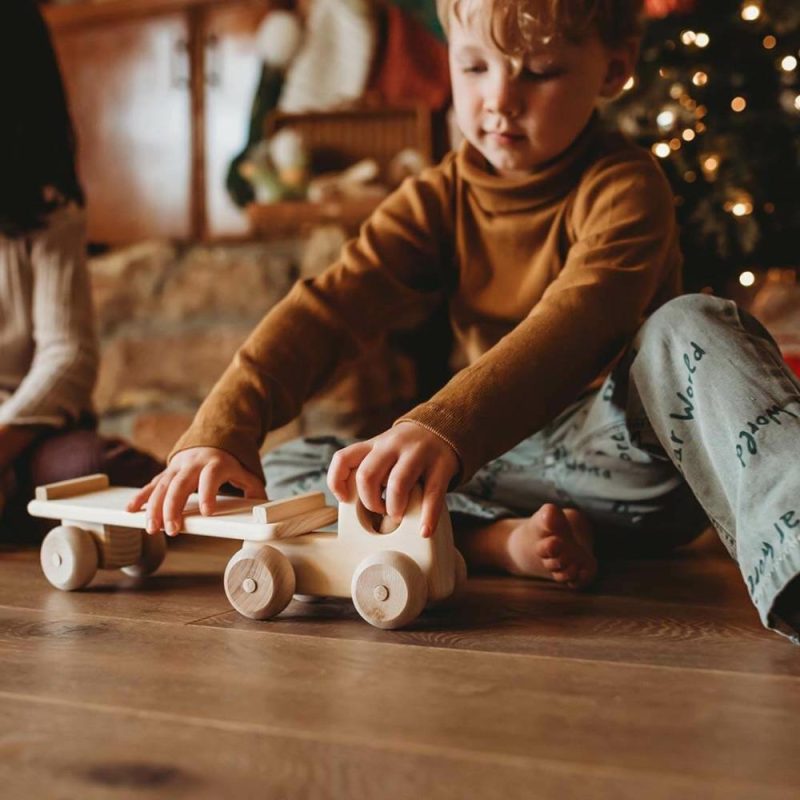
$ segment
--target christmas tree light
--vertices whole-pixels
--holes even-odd
[[[694,290],[710,287],[721,294],[745,272],[800,265],[800,3],[795,0],[732,0],[723,4],[689,0],[646,0],[651,18],[643,42],[639,69],[620,99],[606,110],[623,130],[652,151],[672,183],[682,232],[687,288]]]

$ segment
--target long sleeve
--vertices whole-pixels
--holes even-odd
[[[538,430],[562,410],[613,360],[658,302],[660,292],[678,289],[680,260],[671,192],[663,175],[647,154],[637,158],[618,161],[613,158],[595,163],[582,180],[571,213],[572,240],[562,269],[524,319],[482,356],[458,374],[428,402],[419,405],[403,418],[429,428],[454,446],[462,461],[461,480],[467,480],[479,467]]]
[[[96,380],[98,356],[93,324],[91,300],[85,253],[85,220],[83,212],[74,208],[67,208],[53,214],[48,227],[29,236],[26,241],[5,242],[4,252],[7,257],[2,278],[6,320],[2,324],[5,353],[0,353],[0,370],[4,384],[14,387],[0,406],[0,424],[24,425],[41,424],[61,426],[91,408],[91,394]]]
[[[354,358],[379,342],[388,331],[413,327],[431,313],[441,296],[451,258],[448,162],[428,170],[417,179],[409,179],[381,205],[362,227],[359,236],[345,246],[340,260],[319,277],[298,282],[286,298],[271,310],[243,345],[172,452],[200,445],[219,447],[233,454],[253,473],[260,474],[259,446],[268,431],[289,421],[299,413],[303,403],[319,389],[339,365]]]

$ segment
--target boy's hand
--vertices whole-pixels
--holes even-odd
[[[174,456],[165,470],[139,491],[127,506],[127,511],[138,511],[147,502],[147,533],[155,533],[162,529],[169,535],[176,535],[182,524],[182,512],[190,494],[196,490],[199,494],[200,511],[204,515],[211,515],[214,511],[217,492],[223,484],[229,483],[243,490],[247,498],[267,498],[263,481],[245,469],[235,457],[221,449],[209,447],[196,447],[181,451]]]
[[[451,446],[435,434],[412,422],[404,422],[368,441],[353,444],[340,450],[335,454],[328,472],[328,486],[340,502],[351,502],[349,480],[354,471],[357,494],[366,508],[370,511],[400,519],[405,513],[411,490],[418,481],[424,485],[421,518],[421,534],[425,537],[431,536],[437,525],[450,481],[458,473],[460,466],[458,456]],[[385,502],[381,497],[385,487]]]

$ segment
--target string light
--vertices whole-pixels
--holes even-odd
[[[703,133],[706,131],[706,126],[703,122],[698,122],[695,126],[695,130],[698,134]]]
[[[792,55],[787,55],[781,60],[780,64],[782,69],[787,72],[790,72],[796,69],[798,63],[797,58]]]
[[[703,32],[699,32],[696,36],[695,43],[698,47],[703,48],[707,47],[710,42],[710,38],[709,35]]]
[[[696,135],[694,130],[688,128],[683,130],[682,134],[682,138],[687,142],[694,140]]]
[[[697,175],[693,170],[689,170],[683,174],[684,180],[688,183],[693,183],[697,180]]]
[[[681,41],[684,45],[688,46],[695,43],[697,36],[695,32],[691,30],[684,30],[680,35]]]
[[[707,114],[708,110],[704,105],[699,105],[696,109],[695,114],[696,118],[701,119]]]
[[[635,80],[634,76],[630,76],[626,82],[623,86],[623,91],[629,91],[633,88],[635,84]]]
[[[655,155],[660,158],[665,158],[669,156],[671,151],[668,143],[662,141],[654,144],[651,149],[654,154]]]
[[[751,271],[748,270],[743,272],[739,276],[739,282],[742,286],[747,287],[752,286],[755,282],[755,274]]]
[[[656,121],[659,127],[659,128],[667,130],[673,127],[675,120],[675,113],[670,109],[666,109],[657,114]]]
[[[731,107],[734,112],[741,112],[747,107],[747,103],[744,97],[738,96],[731,101]]]
[[[671,150],[678,150],[681,146],[681,142],[679,138],[672,138],[669,142],[669,146]]]
[[[701,157],[700,162],[704,177],[709,181],[714,181],[716,178],[720,164],[720,160],[718,155],[712,153]]]
[[[780,105],[785,112],[789,114],[794,114],[800,110],[800,95],[797,94],[797,88],[787,88],[780,92],[779,99]]]
[[[752,214],[753,210],[753,204],[751,196],[745,192],[740,192],[737,196],[725,203],[724,210],[730,213],[737,217],[743,217]]]
[[[766,35],[762,41],[763,47],[768,50],[774,49],[777,44],[776,36],[771,35]]]
[[[669,93],[672,99],[679,99],[685,94],[685,90],[684,86],[680,83],[675,82],[670,88]]]
[[[696,71],[692,77],[692,83],[696,86],[700,87],[706,85],[708,81],[708,74],[702,71]]]
[[[760,5],[752,0],[747,0],[740,10],[741,18],[746,21],[751,22],[757,20],[761,15],[761,9]]]

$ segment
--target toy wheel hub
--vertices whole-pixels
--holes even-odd
[[[254,593],[258,587],[257,583],[254,579],[250,578],[246,578],[242,584],[242,589],[246,592],[250,594]]]
[[[51,559],[53,566],[58,567],[62,565],[63,561],[62,557],[58,552],[54,552]]]
[[[387,586],[383,585],[377,585],[374,590],[374,597],[376,601],[381,602],[385,602],[389,597],[390,592]]]

